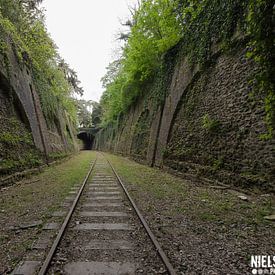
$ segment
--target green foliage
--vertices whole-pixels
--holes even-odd
[[[89,101],[83,100],[76,100],[76,103],[78,107],[78,117],[79,127],[86,128],[91,128],[96,129],[96,130],[100,128],[102,113],[102,109],[101,105],[97,102],[90,100]]]
[[[103,126],[116,121],[120,114],[125,112],[138,97],[144,95],[146,84],[159,81],[158,75],[163,69],[163,58],[171,48],[177,44],[181,45],[181,56],[187,56],[191,65],[197,64],[202,67],[210,62],[215,49],[230,50],[235,41],[235,37],[246,37],[249,49],[248,57],[252,58],[260,65],[260,69],[255,76],[254,80],[258,88],[258,92],[265,95],[266,122],[268,131],[262,138],[270,138],[275,125],[275,113],[274,79],[275,72],[274,61],[274,36],[273,29],[274,23],[273,0],[243,0],[237,1],[231,0],[227,1],[221,0],[141,0],[138,9],[133,12],[133,17],[126,25],[131,27],[131,32],[123,37],[126,41],[122,56],[119,60],[109,66],[103,82],[105,88],[105,92],[101,100],[101,105],[103,109],[103,117],[102,122]],[[166,86],[161,84],[159,88],[153,87],[154,92],[159,93]],[[158,97],[165,95],[165,90]]]
[[[40,97],[43,112],[49,124],[53,123],[54,119],[57,117],[60,110],[64,110],[71,119],[71,121],[76,122],[76,107],[71,96],[74,93],[82,94],[83,90],[79,86],[79,82],[76,74],[59,56],[55,45],[46,30],[43,19],[44,15],[40,10],[38,4],[42,1],[38,0],[24,0],[20,1],[12,0],[0,0],[0,54],[5,55],[8,49],[7,45],[11,42],[16,52],[17,58],[21,64],[26,64],[31,70],[36,89]]]
[[[0,162],[0,174],[4,174],[4,173],[18,170],[18,169],[35,167],[43,164],[43,161],[42,161],[40,156],[31,152],[27,153],[29,154],[24,154],[24,157],[22,157],[16,160],[12,159],[8,159],[1,161]]]
[[[224,161],[223,157],[221,157],[219,158],[214,160],[212,166],[213,171],[215,171],[219,170],[223,167],[224,163]]]
[[[211,117],[207,114],[203,116],[202,121],[202,127],[210,132],[214,132],[218,131],[218,130],[220,126],[220,122],[217,120],[210,118]]]
[[[33,143],[32,137],[30,133],[25,133],[24,135],[20,135],[20,136],[11,132],[4,132],[0,134],[0,143],[6,143],[4,144],[13,146],[21,142],[22,143],[29,144],[27,145],[32,145]]]
[[[131,31],[122,56],[120,60],[108,67],[107,75],[104,80],[109,79],[106,86],[106,81],[104,82],[106,90],[102,98],[101,103],[103,110],[103,126],[111,122],[116,120],[121,113],[125,112],[138,96],[142,95],[145,84],[152,81],[162,70],[164,54],[181,40],[182,48],[182,54],[187,55],[191,63],[205,64],[210,58],[212,51],[211,47],[215,44],[222,41],[227,45],[237,27],[238,23],[244,20],[245,16],[245,9],[248,4],[248,0],[238,1],[230,1],[226,4],[220,0],[203,0],[199,1],[185,0],[143,0],[140,4],[139,8],[135,11],[130,25]],[[161,92],[160,98],[166,91],[162,91],[165,85],[161,85],[157,92]]]
[[[24,124],[19,121],[16,117],[12,117],[8,118],[1,118],[2,122],[0,130],[0,175],[5,174],[12,172],[29,168],[42,164],[42,158],[41,154],[35,148],[33,139],[31,133],[25,128]]]
[[[107,73],[103,80],[103,84],[106,89],[101,100],[101,104],[103,109],[103,126],[113,121],[116,121],[120,114],[126,111],[128,107],[132,104],[141,93],[143,85],[151,80],[157,72],[162,60],[162,55],[170,48],[179,42],[181,35],[181,30],[174,12],[174,2],[169,0],[160,0],[156,1],[150,0],[142,1],[139,9],[135,11],[132,19],[131,32],[123,52],[121,59],[111,64],[107,69]]]
[[[221,45],[227,49],[232,42],[232,37],[238,28],[244,25],[246,10],[248,4],[248,0],[233,1],[233,0],[228,1],[218,0],[204,0],[196,1],[180,0],[177,12],[180,19],[182,28],[183,54],[188,56],[191,62],[202,65],[206,64],[211,58],[213,51],[213,46]]]
[[[100,104],[96,102],[93,102],[92,120],[92,124],[96,129],[100,128],[102,113],[102,108]]]
[[[269,139],[274,136],[275,122],[275,72],[274,63],[275,65],[275,44],[274,27],[275,23],[274,6],[274,1],[270,0],[249,0],[249,12],[247,18],[248,28],[248,32],[250,36],[249,49],[247,56],[254,59],[259,65],[260,69],[255,76],[255,80],[258,93],[265,95],[265,105],[266,117],[267,133],[261,136],[262,139]]]
[[[53,160],[57,160],[65,158],[69,156],[69,154],[65,152],[54,152],[49,154],[49,158]]]
[[[232,36],[237,27],[238,23],[244,21],[245,15],[245,10],[248,4],[248,0],[238,1],[230,1],[225,4],[222,0],[203,0],[199,1],[185,0],[142,0],[139,7],[135,12],[132,19],[131,30],[125,47],[121,59],[115,63],[119,66],[109,65],[107,75],[104,79],[108,79],[107,85],[105,85],[106,90],[102,98],[101,103],[103,110],[103,126],[113,121],[116,121],[117,117],[128,109],[138,96],[142,95],[144,84],[161,74],[164,54],[181,40],[182,48],[182,54],[188,56],[191,63],[206,64],[212,53],[211,47],[217,43],[223,41],[225,45],[230,44]],[[165,86],[163,82],[157,90],[161,98],[165,93]]]
[[[3,142],[4,143],[13,145],[19,143],[20,141],[20,137],[18,136],[14,136],[13,134],[6,132],[2,133],[1,132],[0,138],[0,142]]]
[[[131,34],[127,44],[124,50],[124,58],[122,61],[124,72],[126,73],[128,81],[142,81],[149,78],[160,63],[161,55],[174,45],[180,40],[181,36],[180,37],[181,30],[174,13],[174,5],[173,1],[167,0],[162,0],[154,1],[143,1],[140,7],[136,12],[133,18],[134,24],[131,30]]]
[[[6,174],[11,172],[33,167],[42,164],[42,159],[41,154],[34,149],[34,145],[31,133],[28,132],[19,122],[16,118],[11,118],[2,125],[6,125],[5,126],[0,135],[0,174]]]
[[[78,109],[77,115],[78,115],[79,126],[81,127],[88,128],[92,127],[92,114],[90,109],[91,109],[94,103],[93,101],[89,100],[90,101],[82,100],[76,100],[76,102]]]

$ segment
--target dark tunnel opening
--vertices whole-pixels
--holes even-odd
[[[81,140],[83,144],[82,150],[92,150],[93,147],[94,137],[93,135],[86,132],[80,132],[77,136],[77,138]]]

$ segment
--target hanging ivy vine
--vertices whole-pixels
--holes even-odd
[[[274,9],[275,11],[274,1],[270,0],[250,0],[249,5],[249,10],[247,18],[247,31],[250,37],[249,45],[249,50],[247,54],[248,58],[253,58],[260,68],[260,69],[255,76],[256,87],[257,91],[265,96],[265,105],[266,117],[267,133],[262,135],[261,138],[265,139],[269,139],[274,136],[275,122],[275,46],[275,35],[274,31],[275,21],[275,16]]]

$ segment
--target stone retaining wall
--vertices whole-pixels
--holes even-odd
[[[182,173],[211,178],[222,182],[241,186],[256,185],[263,188],[274,189],[274,140],[265,140],[260,137],[266,132],[264,103],[264,99],[261,95],[253,94],[254,89],[250,81],[257,69],[254,63],[246,58],[245,47],[239,46],[230,53],[215,53],[212,64],[204,68],[191,67],[184,56],[178,57],[173,67],[173,73],[167,86],[166,97],[164,103],[157,103],[153,98],[152,91],[148,90],[119,122],[110,126],[99,133],[96,138],[96,148],[129,156],[152,165],[169,168]]]

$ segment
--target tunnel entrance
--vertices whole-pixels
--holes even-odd
[[[92,135],[92,134],[85,131],[78,133],[77,138],[81,140],[82,142],[82,146],[81,150],[92,150],[93,146],[94,139],[94,135]]]

